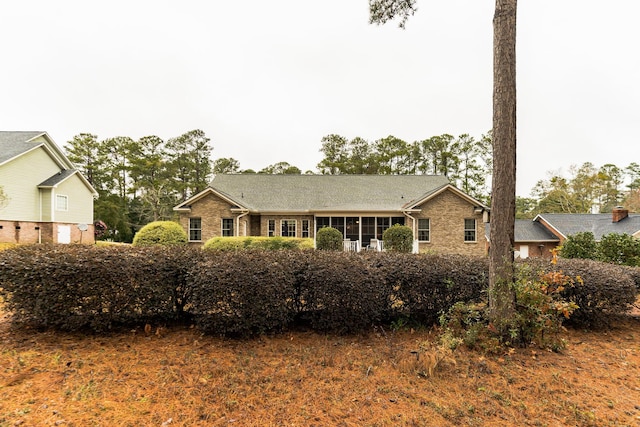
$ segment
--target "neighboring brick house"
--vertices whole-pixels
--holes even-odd
[[[6,198],[0,206],[0,242],[17,243],[94,243],[93,210],[93,202],[97,193],[81,173],[77,171],[69,160],[46,132],[16,132],[0,131],[0,185]]]
[[[612,213],[594,214],[539,214],[532,220],[516,220],[515,227],[515,246],[516,256],[521,258],[534,257],[545,257],[549,258],[553,255],[551,251],[561,245],[567,237],[580,232],[589,232],[593,233],[596,241],[600,241],[603,236],[613,233],[622,234],[628,234],[635,238],[640,238],[640,214],[629,214],[629,210],[617,206]],[[486,227],[486,235],[488,241],[489,227]]]
[[[215,236],[283,236],[315,238],[316,230],[330,225],[344,233],[345,247],[355,250],[379,246],[384,230],[395,224],[407,225],[414,231],[414,250],[475,255],[486,255],[483,221],[488,210],[486,206],[450,184],[446,177],[422,175],[286,175],[239,174],[215,176],[208,188],[173,208],[179,213],[181,225],[187,230],[191,244],[201,244]]]

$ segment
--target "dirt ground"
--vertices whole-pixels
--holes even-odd
[[[388,330],[378,327],[365,336],[333,336],[301,331],[240,341],[203,336],[194,328],[143,328],[106,336],[89,336],[11,328],[8,314],[0,311],[0,426],[336,426],[640,426],[640,314],[636,313],[619,318],[612,330],[595,332],[570,329],[563,334],[569,345],[561,354],[530,348],[512,349],[499,356],[487,356],[460,348],[450,354],[435,351],[434,331]]]

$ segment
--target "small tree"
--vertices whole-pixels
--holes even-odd
[[[384,231],[383,236],[384,245],[385,249],[392,252],[411,253],[413,248],[413,233],[411,227],[396,224]]]
[[[143,226],[134,237],[133,242],[133,246],[144,246],[161,245],[165,246],[170,245],[186,245],[187,241],[187,234],[180,224],[172,221],[156,221]]]
[[[321,250],[339,251],[343,249],[343,237],[341,232],[335,228],[331,227],[323,227],[317,231],[316,236],[316,249]]]
[[[597,243],[592,232],[579,232],[567,237],[560,250],[560,255],[564,258],[597,259]]]

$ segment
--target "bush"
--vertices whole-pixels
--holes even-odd
[[[141,228],[136,234],[132,242],[133,246],[145,246],[160,245],[164,246],[173,245],[187,245],[187,234],[180,224],[172,221],[157,221],[148,224]]]
[[[526,262],[531,266],[532,274],[542,274],[559,272],[574,279],[575,283],[571,286],[567,286],[559,293],[565,301],[574,303],[578,306],[567,323],[582,327],[601,328],[609,326],[612,318],[628,311],[636,299],[636,286],[633,279],[624,267],[598,261],[578,259],[561,259],[555,264],[538,260],[530,259]]]
[[[338,230],[332,227],[323,227],[318,230],[316,234],[316,249],[320,250],[337,251],[343,251],[343,238],[342,233]]]
[[[488,285],[488,260],[483,257],[469,257],[457,255],[374,253],[369,255],[369,262],[377,269],[374,273],[378,281],[385,284],[388,304],[386,318],[391,319],[405,318],[420,324],[432,324],[436,322],[443,311],[447,310],[455,303],[461,301],[466,302],[479,299],[484,296]]]
[[[612,263],[620,265],[635,266],[640,266],[640,241],[627,234],[612,233],[603,236],[598,246],[598,258],[600,261]]]
[[[413,249],[413,233],[411,227],[396,224],[384,231],[383,236],[384,246],[387,251],[403,253],[411,253]]]
[[[83,245],[25,245],[0,252],[0,286],[6,294],[8,308],[14,312],[16,321],[29,323],[39,327],[52,327],[65,330],[77,330],[87,328],[96,331],[103,331],[119,325],[143,323],[152,319],[159,321],[174,321],[184,318],[184,308],[188,303],[188,291],[185,287],[186,268],[197,260],[202,251],[183,247],[157,247],[135,248],[128,245],[95,246]]]
[[[561,248],[559,254],[564,258],[597,259],[597,244],[594,236],[592,232],[580,232],[575,234],[568,236]]]
[[[203,249],[207,250],[228,251],[235,251],[249,249],[284,250],[308,250],[313,249],[313,240],[309,238],[278,237],[249,236],[245,237],[214,237],[205,242]]]
[[[198,326],[206,333],[217,335],[226,335],[243,336],[281,330],[290,324],[295,314],[295,277],[292,273],[287,258],[287,252],[276,252],[252,251],[230,252],[216,251],[209,252],[202,263],[193,267],[188,277],[192,305],[191,310]]]
[[[361,332],[371,327],[382,319],[388,305],[384,282],[366,260],[357,253],[347,252],[329,252],[317,251],[310,254],[304,270],[302,270],[298,281],[299,285],[298,296],[300,303],[299,318],[308,323],[314,330],[347,333]]]

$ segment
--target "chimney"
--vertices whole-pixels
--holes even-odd
[[[612,211],[612,223],[616,223],[628,217],[628,213],[629,211],[625,209],[621,206],[616,206]]]

